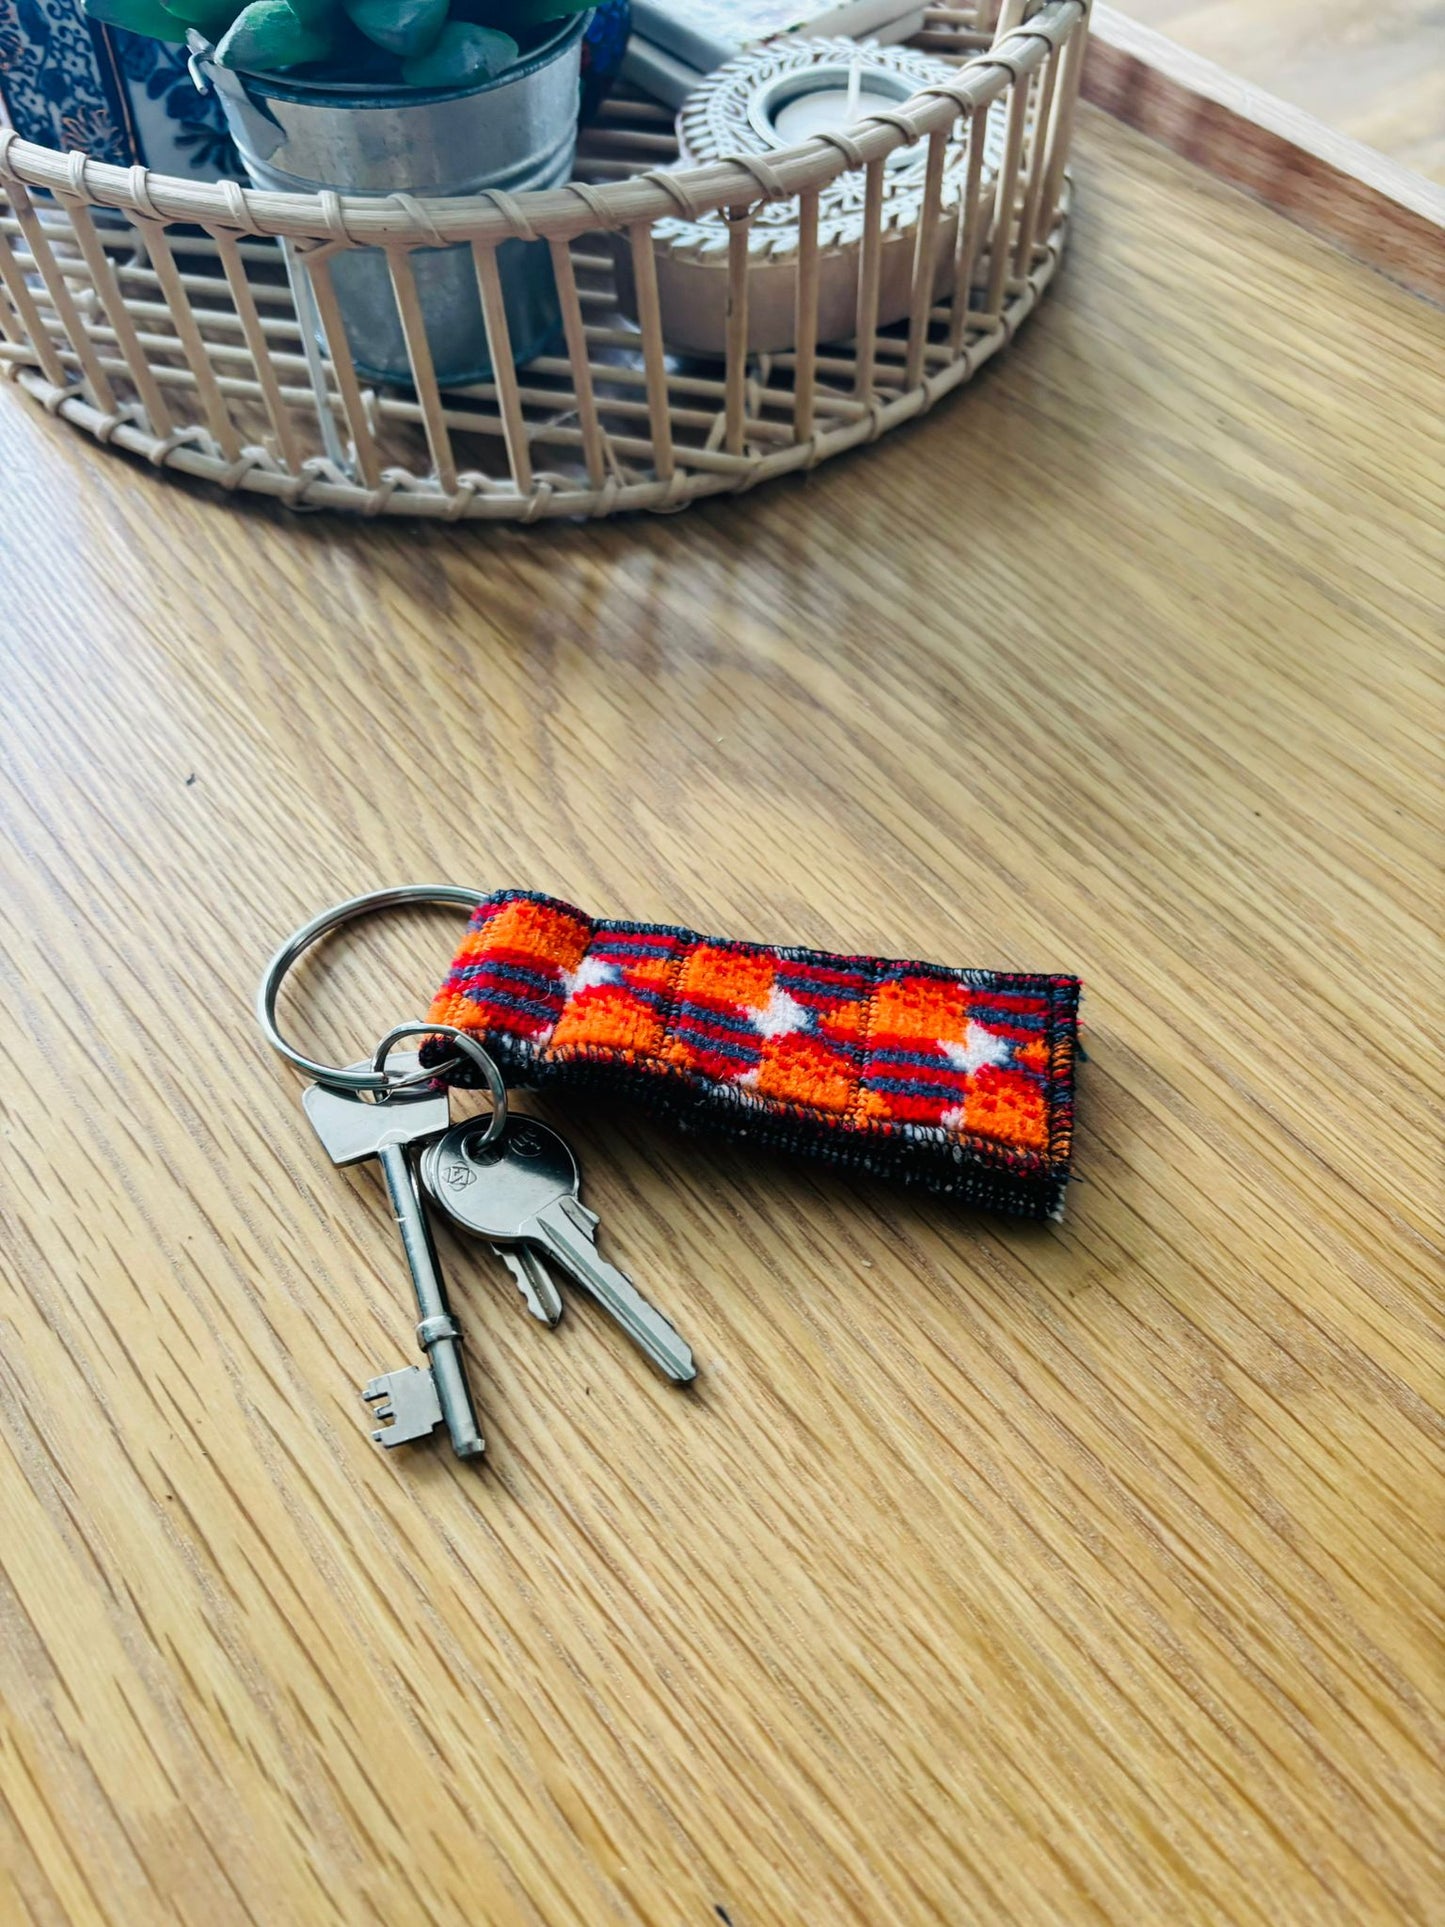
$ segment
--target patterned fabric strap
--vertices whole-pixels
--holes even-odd
[[[478,906],[429,1017],[476,1035],[517,1084],[614,1090],[679,1120],[705,1122],[753,1144],[816,1155],[840,1166],[924,1185],[979,1207],[1037,1219],[1061,1215],[1068,1175],[1079,982],[1073,977],[997,973],[713,939],[679,928],[598,920],[545,896],[506,890]],[[445,1057],[444,1039],[426,1046],[433,1063]]]

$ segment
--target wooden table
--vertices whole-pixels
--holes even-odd
[[[1439,989],[1428,886],[1439,848],[1428,633],[1439,594],[1434,312],[1092,112],[1083,127],[1076,251],[1056,295],[995,370],[920,426],[801,482],[664,521],[483,533],[308,520],[212,498],[99,451],[16,396],[0,397],[6,596],[5,1269],[0,1288],[0,1681],[6,1922],[730,1923],[1423,1922],[1439,1902],[1430,1703],[1438,1684],[1440,1363],[1431,1334]],[[548,888],[599,911],[834,947],[1083,974],[1087,987],[1076,1194],[1063,1229],[1018,1227],[665,1132],[604,1104],[568,1115],[610,1246],[691,1337],[704,1369],[692,1394],[669,1387],[583,1304],[549,1337],[482,1250],[442,1238],[491,1447],[481,1471],[438,1449],[385,1456],[369,1443],[356,1385],[408,1356],[408,1296],[374,1171],[332,1171],[248,1013],[262,959],[290,927],[340,895],[411,877]],[[425,1002],[457,929],[442,913],[375,926],[307,972],[287,1018],[322,1050],[355,1052]]]

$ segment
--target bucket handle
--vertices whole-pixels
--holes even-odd
[[[192,27],[187,33],[188,68],[193,84],[202,94],[213,93],[219,97],[228,116],[238,118],[246,130],[246,142],[260,160],[267,160],[284,139],[284,130],[263,97],[259,99],[247,89],[243,75],[215,61],[215,45]]]

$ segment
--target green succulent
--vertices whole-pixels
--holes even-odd
[[[260,73],[307,68],[317,79],[438,89],[482,82],[504,71],[550,22],[586,10],[595,0],[84,0],[85,13],[94,21],[161,40],[182,42],[191,29],[213,42],[220,65]]]

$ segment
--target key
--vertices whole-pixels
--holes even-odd
[[[492,1252],[507,1268],[518,1288],[530,1313],[540,1322],[554,1328],[563,1314],[563,1304],[558,1289],[541,1257],[527,1246],[510,1247],[494,1243],[491,1247]],[[453,1183],[465,1186],[473,1181],[472,1167],[463,1164],[451,1176]]]
[[[528,1246],[509,1247],[493,1243],[491,1250],[510,1272],[532,1317],[554,1328],[562,1316],[563,1306],[557,1286],[541,1257]]]
[[[460,1226],[500,1246],[535,1246],[558,1263],[575,1283],[588,1291],[665,1374],[679,1382],[691,1381],[696,1372],[691,1350],[664,1315],[647,1302],[627,1276],[602,1258],[596,1248],[597,1215],[579,1201],[580,1174],[574,1156],[559,1135],[533,1117],[513,1116],[496,1142],[482,1148],[475,1123],[461,1123],[425,1148],[418,1171],[427,1194]]]
[[[376,1417],[390,1423],[372,1433],[373,1440],[389,1448],[425,1437],[444,1419],[458,1457],[479,1456],[485,1449],[462,1360],[459,1329],[452,1317],[429,1229],[408,1158],[407,1146],[439,1137],[449,1126],[449,1100],[444,1093],[393,1094],[380,1103],[317,1083],[302,1094],[305,1112],[334,1163],[343,1166],[375,1157],[380,1163],[411,1275],[419,1316],[415,1335],[429,1362],[425,1367],[407,1367],[370,1380],[361,1391]],[[392,1062],[404,1068],[400,1055]]]

